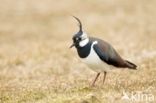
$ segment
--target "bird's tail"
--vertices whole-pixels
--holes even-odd
[[[127,60],[125,60],[126,66],[131,69],[135,69],[136,71],[137,66],[133,63]]]

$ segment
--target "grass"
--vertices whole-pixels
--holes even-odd
[[[148,0],[104,0],[106,1],[98,0],[94,1],[90,0],[83,1],[79,0],[74,1],[72,0],[60,0],[62,1],[54,0],[46,0],[42,1],[34,0],[22,0],[24,1],[15,0],[9,1],[5,0],[1,0],[0,7],[0,83],[0,102],[3,103],[115,103],[130,103],[133,101],[125,101],[120,98],[123,96],[123,91],[131,93],[134,92],[141,91],[146,94],[151,94],[155,96],[155,99],[150,103],[155,103],[156,99],[156,66],[155,68],[156,60],[156,24],[155,20],[156,16],[156,4],[155,0],[146,1]],[[77,23],[70,15],[74,15],[80,18],[83,24],[84,29],[91,36],[95,36],[103,39],[109,42],[122,56],[122,57],[134,62],[138,65],[138,70],[135,71],[126,69],[124,70],[118,70],[108,73],[105,84],[102,86],[102,75],[97,82],[95,87],[91,88],[89,85],[95,76],[95,73],[79,60],[75,49],[68,49],[72,42],[72,35],[78,30]],[[145,103],[151,101],[136,101],[133,103]]]

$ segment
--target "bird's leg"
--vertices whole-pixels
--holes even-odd
[[[100,74],[101,73],[97,73],[97,74],[91,86],[94,86],[96,81],[98,78]]]
[[[103,84],[104,84],[107,72],[105,70],[104,72],[103,80]]]

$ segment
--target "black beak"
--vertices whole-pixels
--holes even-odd
[[[74,43],[70,46],[71,49],[74,45],[75,47],[75,43]]]

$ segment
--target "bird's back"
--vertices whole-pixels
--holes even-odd
[[[100,53],[101,51],[103,55],[104,54],[105,57],[103,57],[108,59],[105,59],[101,58],[103,61],[110,65],[112,65],[116,67],[126,68],[124,67],[131,68],[136,68],[136,65],[130,62],[123,59],[122,58],[110,44],[103,40],[96,38],[92,37],[88,38],[93,42],[95,41],[99,42],[93,47],[100,49]]]

